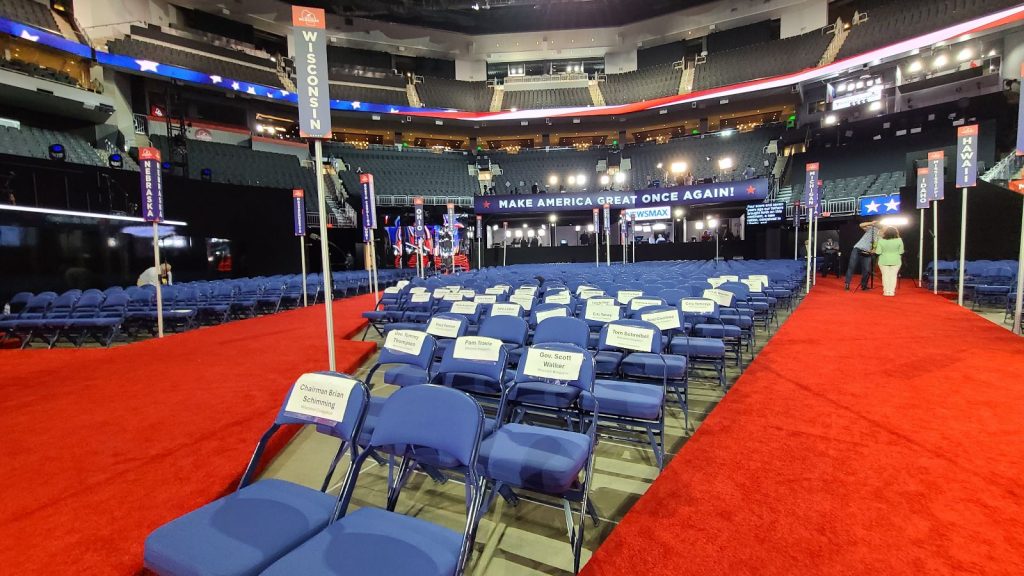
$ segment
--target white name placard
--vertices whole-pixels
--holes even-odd
[[[714,313],[715,307],[715,301],[710,299],[687,298],[680,301],[680,308],[684,313],[701,314],[710,314]]]
[[[584,317],[586,320],[603,322],[611,322],[620,318],[620,310],[613,300],[609,299],[594,299],[587,302]]]
[[[432,297],[430,293],[424,292],[419,292],[417,293],[413,293],[410,298],[410,301],[414,303],[421,303],[430,302]]]
[[[675,309],[671,310],[666,310],[662,311],[645,313],[641,314],[641,319],[645,321],[653,324],[662,330],[670,330],[679,329],[681,325],[679,318],[679,313]]]
[[[518,317],[522,315],[522,308],[520,304],[513,302],[509,303],[496,303],[491,306],[491,316],[516,316]]]
[[[423,332],[410,330],[393,330],[388,332],[385,342],[384,348],[392,351],[413,355],[420,355],[427,334]]]
[[[474,290],[466,289],[464,289],[459,292],[464,298],[473,298],[477,295],[476,294]]]
[[[408,280],[401,280],[396,283],[396,287],[400,289],[405,287],[406,286],[410,283]]]
[[[620,290],[617,294],[617,299],[619,303],[626,304],[635,298],[643,296],[643,291],[639,290]]]
[[[644,298],[632,298],[629,303],[630,310],[635,311],[646,307],[663,305],[662,301],[658,299]]]
[[[600,289],[596,287],[588,285],[579,285],[576,291],[577,295],[581,295],[584,291],[589,290],[596,290],[600,291]]]
[[[463,294],[456,292],[457,293],[448,292],[443,295],[443,300],[448,301],[461,301],[463,298]]]
[[[649,352],[652,348],[652,343],[654,335],[654,329],[617,325],[609,325],[607,328],[606,343],[611,346],[634,351]]]
[[[396,286],[392,286],[385,289],[384,292],[386,294],[398,294],[401,290],[402,289]]]
[[[494,304],[497,300],[497,296],[493,294],[482,294],[474,297],[474,301],[480,304]]]
[[[567,308],[563,307],[557,307],[559,308],[548,309],[550,310],[538,311],[536,314],[536,320],[538,324],[542,321],[548,318],[555,317],[568,317],[568,312]]]
[[[532,309],[534,299],[532,295],[514,294],[509,297],[509,301],[518,304],[523,307],[523,309],[528,311]]]
[[[718,289],[706,289],[703,294],[703,298],[713,300],[720,306],[726,307],[731,306],[734,295],[730,292]]]
[[[468,314],[472,315],[477,313],[478,305],[476,302],[466,301],[459,301],[452,304],[450,311],[453,313],[464,314]]]
[[[760,281],[765,287],[770,283],[767,275],[748,275],[748,280],[753,280]]]
[[[740,281],[750,288],[750,292],[759,293],[763,292],[764,284],[760,280],[744,279]]]
[[[409,292],[413,294],[418,293],[425,293],[429,291],[424,287],[422,286],[416,286],[418,287],[414,287],[410,288]]]
[[[716,288],[726,282],[727,281],[721,278],[709,278],[707,281],[710,285]]]
[[[453,357],[459,359],[495,362],[498,360],[500,351],[502,347],[502,342],[494,338],[474,336],[465,336],[457,339],[453,351]]]
[[[581,292],[579,294],[580,299],[584,300],[588,300],[597,297],[604,296],[604,291],[599,289],[589,289]]]
[[[462,287],[458,285],[451,285],[453,286],[448,286],[444,287],[447,291],[455,293],[462,291]]]
[[[444,288],[438,288],[433,291],[433,296],[436,298],[442,298],[450,293],[449,292],[448,290]]]
[[[532,296],[535,296],[539,288],[535,286],[522,286],[515,290],[514,294],[520,294]]]
[[[485,290],[485,294],[499,295],[504,294],[508,292],[508,288],[501,286],[497,286],[495,287],[488,288]]]
[[[567,291],[560,291],[553,294],[546,295],[544,301],[545,303],[558,304],[568,305],[571,301],[571,294]]]
[[[458,337],[460,326],[463,324],[457,320],[446,318],[439,318],[435,317],[430,320],[427,327],[426,332],[434,336],[446,338],[454,338]]]
[[[357,382],[350,379],[320,374],[303,374],[293,387],[285,407],[285,411],[289,416],[303,420],[320,424],[335,425],[343,421],[348,401]]]
[[[584,354],[577,352],[570,352],[528,348],[523,369],[523,374],[532,377],[552,380],[571,381],[579,379],[582,363],[584,359]]]

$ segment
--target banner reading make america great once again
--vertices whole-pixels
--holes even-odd
[[[331,136],[330,98],[328,92],[328,69],[326,49],[325,13],[323,9],[297,6],[292,6],[294,58],[297,74],[297,91],[299,114],[300,135],[304,137],[322,138]]]
[[[475,213],[503,213],[568,211],[592,209],[608,204],[610,208],[633,208],[650,206],[710,204],[732,202],[759,201],[767,197],[770,182],[764,178],[748,180],[663,188],[651,188],[635,191],[605,191],[586,193],[563,193],[551,192],[535,195],[511,195],[479,196],[475,198]]]

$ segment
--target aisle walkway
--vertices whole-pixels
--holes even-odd
[[[1024,340],[949,302],[905,284],[897,298],[881,298],[880,292],[846,293],[839,282],[821,282],[761,353],[697,433],[597,551],[583,572],[584,576],[709,574],[808,575],[870,574],[901,575],[1024,574]]]
[[[327,369],[323,306],[196,330],[111,349],[0,350],[0,572],[15,574],[134,574],[141,568],[143,539],[154,528],[234,488],[260,435],[272,421],[288,388],[301,372]],[[335,302],[335,328],[339,370],[354,370],[373,352],[375,344],[345,340],[362,327],[361,312],[374,306],[372,295]]]

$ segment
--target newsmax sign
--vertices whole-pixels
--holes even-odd
[[[733,202],[759,201],[766,198],[769,188],[769,181],[763,178],[731,182],[660,188],[650,188],[633,192],[619,191],[606,191],[590,193],[563,193],[551,192],[535,195],[511,195],[479,196],[474,199],[475,211],[479,214],[565,211],[584,210],[608,205],[612,208],[639,208],[655,206],[709,204]]]

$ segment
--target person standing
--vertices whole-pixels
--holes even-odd
[[[155,266],[148,268],[141,273],[137,280],[137,286],[140,287],[147,285],[157,285],[158,283],[166,285],[172,284],[171,264],[165,262],[160,265],[159,269]]]
[[[834,238],[828,237],[821,247],[824,256],[823,277],[827,277],[830,272],[834,273],[836,278],[840,278],[839,257],[840,252],[839,245]]]
[[[860,290],[868,290],[868,281],[872,272],[872,259],[875,244],[878,238],[879,223],[874,221],[860,223],[860,228],[865,232],[854,246],[851,252],[845,279],[845,289],[849,290],[853,274],[859,269],[861,275]]]
[[[882,239],[877,242],[878,263],[881,270],[883,289],[883,296],[895,296],[895,292],[898,281],[898,275],[902,262],[902,256],[904,252],[904,246],[898,231],[895,227],[887,227],[882,234]]]

